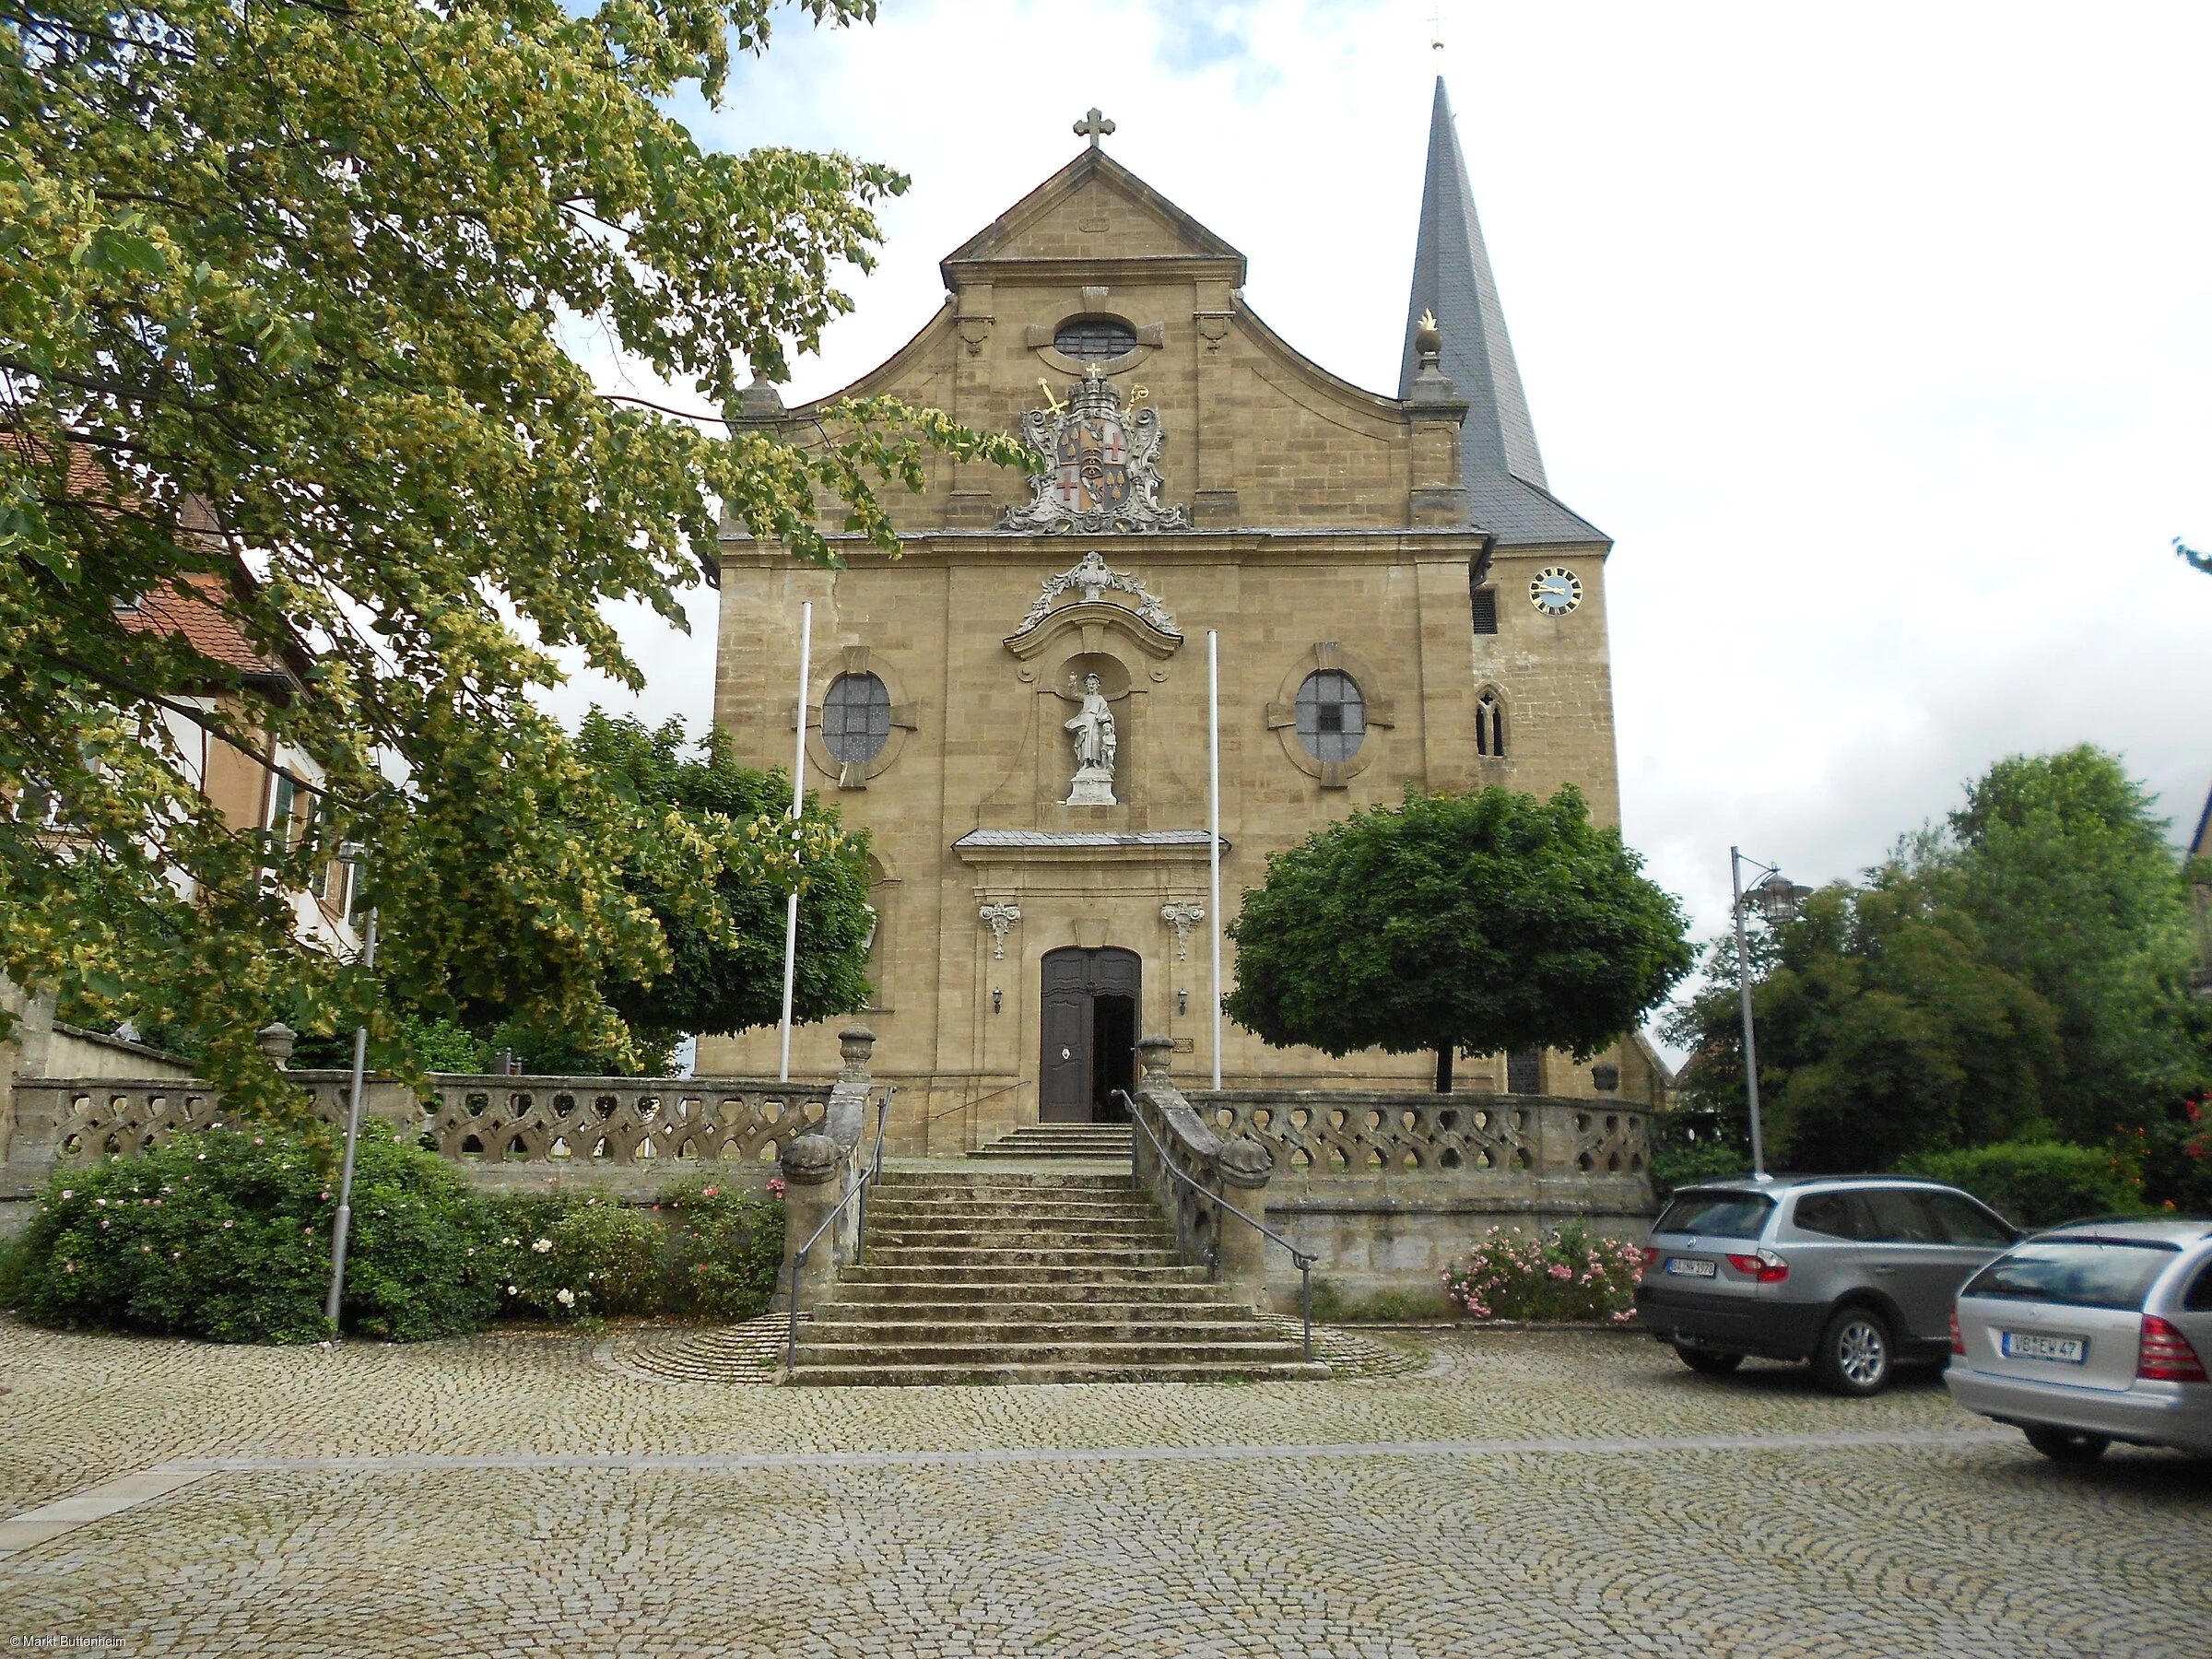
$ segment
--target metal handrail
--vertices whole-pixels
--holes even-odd
[[[1288,1240],[1207,1189],[1174,1164],[1126,1091],[1116,1089],[1110,1092],[1123,1101],[1132,1123],[1144,1131],[1166,1172],[1220,1208],[1251,1225],[1266,1240],[1284,1247],[1301,1275],[1301,1312],[1303,1323],[1303,1359],[1310,1363],[1312,1358],[1312,1332],[1311,1269],[1319,1256],[1301,1252]],[[1188,1265],[1182,1215],[1178,1205],[1176,1219],[1179,1258]]]
[[[865,1192],[870,1183],[880,1177],[884,1131],[889,1105],[898,1087],[888,1087],[878,1105],[878,1122],[870,1167],[863,1171],[853,1190],[843,1195],[794,1253],[790,1273],[786,1371],[794,1371],[800,1311],[803,1269],[814,1245],[830,1227],[847,1205],[859,1201],[858,1216],[859,1253],[865,1254]]]

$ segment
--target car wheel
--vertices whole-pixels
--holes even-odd
[[[1853,1305],[1839,1312],[1827,1324],[1814,1355],[1814,1371],[1823,1386],[1835,1393],[1853,1396],[1869,1396],[1881,1391],[1891,1379],[1894,1362],[1894,1343],[1887,1321],[1872,1309]]]
[[[2108,1436],[2049,1426],[2024,1427],[2024,1434],[2030,1446],[2044,1456],[2062,1463],[2090,1463],[2100,1457],[2112,1444]]]
[[[1742,1354],[1712,1350],[1677,1344],[1675,1349],[1682,1362],[1694,1371],[1706,1374],[1718,1374],[1732,1371],[1740,1365],[1744,1358]]]

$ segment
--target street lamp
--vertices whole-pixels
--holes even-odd
[[[324,1311],[334,1338],[337,1334],[344,1283],[350,1219],[350,1194],[354,1174],[361,1114],[367,1032],[365,1024],[356,1027],[343,1161],[333,1237],[331,1278]],[[378,935],[378,912],[373,907],[369,911],[361,961],[364,968],[373,969]],[[358,842],[347,842],[339,848],[339,858],[350,866],[351,880],[356,886],[366,861],[366,850]]]
[[[1771,1179],[1765,1168],[1750,974],[1745,923],[1746,912],[1755,905],[1771,928],[1778,928],[1794,918],[1800,904],[1813,890],[1789,882],[1778,869],[1744,857],[1737,847],[1731,847],[1734,926],[1739,975],[1739,990],[1754,1180],[1763,1182]],[[1745,865],[1765,874],[1747,894],[1741,880]]]

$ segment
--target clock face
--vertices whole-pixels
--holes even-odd
[[[1582,599],[1583,584],[1572,571],[1562,567],[1547,567],[1530,583],[1530,602],[1540,612],[1552,617],[1562,616],[1577,608]]]

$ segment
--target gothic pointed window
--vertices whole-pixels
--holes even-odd
[[[1477,714],[1477,744],[1478,755],[1488,758],[1501,758],[1506,754],[1501,700],[1493,691],[1485,691],[1478,700]]]
[[[1072,319],[1059,326],[1053,338],[1053,348],[1065,356],[1086,361],[1116,358],[1134,350],[1138,343],[1134,326],[1115,317],[1088,316]]]
[[[1340,763],[1351,759],[1360,748],[1366,731],[1365,702],[1359,688],[1349,674],[1331,668],[1309,674],[1301,685],[1295,701],[1295,724],[1302,747],[1316,761]]]
[[[824,745],[838,763],[867,765],[883,750],[889,736],[891,705],[888,688],[877,676],[865,673],[840,676],[830,688],[822,708],[821,733]]]

